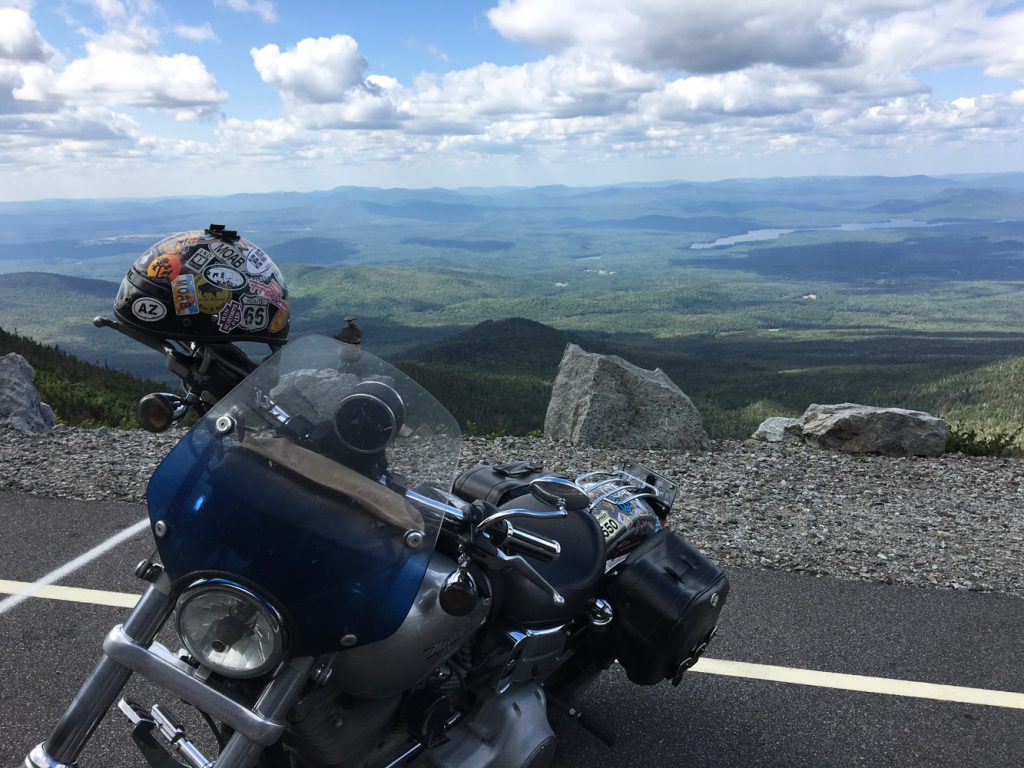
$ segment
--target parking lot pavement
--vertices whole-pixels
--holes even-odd
[[[559,766],[682,766],[1015,766],[1024,752],[1024,709],[899,696],[904,681],[938,683],[958,692],[964,687],[989,691],[1024,692],[1024,600],[999,595],[937,591],[857,583],[766,571],[731,570],[732,591],[710,656],[723,662],[747,662],[754,670],[786,680],[804,674],[826,686],[834,679],[813,676],[820,671],[882,678],[878,687],[893,694],[865,693],[840,687],[820,687],[733,676],[744,669],[723,664],[727,674],[688,673],[680,686],[635,687],[615,668],[586,695],[585,711],[616,729],[619,741],[612,751],[585,732],[569,725],[560,735]],[[28,749],[45,737],[99,654],[102,638],[128,611],[122,607],[33,596],[0,616],[0,765],[18,765]],[[145,517],[137,505],[69,501],[0,493],[0,516],[6,531],[0,542],[0,583],[33,581]],[[135,563],[153,550],[148,531],[142,531],[57,583],[122,594],[140,592],[142,584],[130,575]],[[104,720],[80,765],[126,768],[143,764],[120,716]],[[145,681],[133,679],[129,693],[145,703],[159,696]]]

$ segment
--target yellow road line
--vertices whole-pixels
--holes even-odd
[[[47,586],[55,584],[122,543],[129,540],[147,528],[150,524],[148,518],[143,518],[131,526],[116,533],[86,552],[58,567],[29,585],[21,588],[14,594],[0,601],[0,615],[9,611]]]
[[[35,588],[31,596],[48,599],[107,606],[133,608],[141,595],[64,586],[46,585]],[[0,579],[0,594],[18,595],[33,585],[32,583]]]
[[[693,667],[693,671],[710,674],[870,693],[1019,709],[1024,709],[1024,693],[964,687],[948,685],[802,669],[707,658],[703,658]]]
[[[865,676],[742,662],[704,657],[692,668],[694,672],[732,677],[860,692],[1017,709],[1024,709],[1024,693],[974,688],[879,677]],[[36,587],[31,597],[126,608],[134,607],[140,595],[135,594],[53,585]],[[32,586],[32,583],[0,579],[0,594],[16,595]]]

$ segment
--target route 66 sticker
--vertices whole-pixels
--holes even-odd
[[[248,331],[259,331],[266,328],[269,320],[269,306],[267,302],[258,299],[254,300],[248,297],[243,297],[241,316],[239,324],[239,328]]]

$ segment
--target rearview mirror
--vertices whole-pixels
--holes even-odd
[[[590,505],[590,499],[586,492],[577,484],[568,479],[554,476],[545,476],[533,480],[529,486],[531,494],[539,500],[554,507],[562,507],[570,511],[579,511],[587,509]]]

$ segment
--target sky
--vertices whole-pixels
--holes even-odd
[[[435,3],[272,0],[0,0],[0,201],[68,197],[147,197],[325,189],[343,185],[441,187],[565,184],[582,186],[636,181],[808,175],[889,175],[1024,171],[1024,0],[729,0],[447,0]]]

